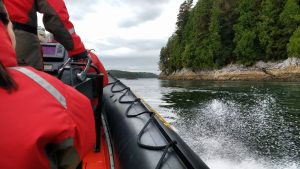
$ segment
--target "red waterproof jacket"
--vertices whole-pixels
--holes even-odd
[[[1,88],[0,89],[0,168],[7,169],[48,169],[58,167],[68,167],[75,161],[83,158],[87,152],[93,148],[95,137],[95,129],[92,109],[89,100],[74,89],[64,84],[55,78],[49,75],[29,67],[25,67],[11,68],[17,66],[15,53],[13,49],[6,29],[0,20],[0,37],[1,41],[0,50],[0,62],[7,68],[17,85],[17,90],[9,92]],[[35,76],[30,77],[22,72],[22,70],[26,72]]]
[[[69,20],[69,15],[67,9],[63,0],[3,0],[6,7],[12,22],[28,25],[37,28],[37,12],[43,13],[43,22],[45,27],[47,31],[51,32],[56,40],[64,46],[68,51],[70,56],[71,56],[83,53],[86,50],[79,36],[75,32],[74,26]]]
[[[89,49],[88,53],[91,58],[94,65],[98,68],[99,72],[103,74],[103,86],[104,88],[107,84],[108,86],[108,75],[103,65],[99,59],[96,54],[95,54],[90,50]],[[92,70],[91,68],[90,70]]]

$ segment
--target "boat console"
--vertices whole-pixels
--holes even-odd
[[[44,71],[51,74],[57,74],[59,69],[68,58],[68,54],[64,47],[61,44],[57,43],[41,43],[42,50],[43,54],[44,66]]]

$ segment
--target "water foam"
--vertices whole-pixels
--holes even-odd
[[[283,119],[276,115],[273,111],[272,105],[275,105],[276,100],[271,96],[267,96],[259,95],[253,99],[253,105],[246,105],[229,100],[221,99],[213,99],[203,105],[194,109],[197,113],[197,117],[193,120],[186,124],[186,119],[180,119],[175,125],[179,133],[202,159],[206,162],[211,169],[279,169],[295,169],[300,168],[300,162],[293,159],[298,155],[296,147],[291,140],[287,140],[286,135],[289,129],[285,124]],[[281,157],[270,157],[274,150],[281,151]],[[263,148],[267,152],[259,152],[256,146]],[[263,138],[271,135],[270,139],[276,140],[270,140]],[[251,146],[253,142],[262,145]],[[296,148],[295,150],[291,150],[291,147]],[[273,121],[275,117],[277,120]],[[264,141],[271,141],[269,142],[262,142]]]

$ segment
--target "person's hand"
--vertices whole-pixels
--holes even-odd
[[[71,56],[71,57],[74,62],[80,62],[85,60],[89,58],[88,56],[88,52],[85,50],[84,52]]]

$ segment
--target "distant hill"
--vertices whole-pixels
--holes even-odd
[[[130,79],[145,78],[158,78],[158,75],[154,74],[155,73],[143,72],[130,72],[126,71],[114,70],[108,70],[107,72],[114,76],[118,78],[126,78]]]

